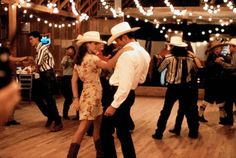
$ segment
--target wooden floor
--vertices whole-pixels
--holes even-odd
[[[211,106],[206,109],[206,116],[209,121],[208,123],[200,125],[200,138],[196,140],[191,139],[187,137],[188,131],[185,119],[184,121],[181,136],[177,137],[168,132],[168,129],[172,128],[175,120],[176,112],[178,105],[176,104],[169,119],[167,128],[164,134],[163,140],[155,140],[151,137],[156,127],[156,122],[163,104],[163,98],[151,97],[136,97],[136,102],[132,109],[132,115],[136,125],[135,130],[132,135],[137,155],[137,158],[236,158],[236,126],[222,126],[218,124],[218,108],[214,106]],[[5,127],[4,131],[0,131],[0,158],[65,158],[69,147],[72,136],[76,129],[78,124],[78,121],[67,120],[63,120],[64,128],[61,132],[51,133],[44,126],[46,120],[33,103],[29,105],[24,104],[21,109],[18,109],[15,114],[15,118],[22,123],[22,125]],[[95,150],[92,139],[91,137],[85,136],[81,146],[78,157],[85,158],[95,158]],[[118,140],[116,139],[116,145],[118,156],[118,158],[123,158]],[[61,114],[63,100],[62,98],[57,98],[57,104]],[[74,110],[69,112],[71,116],[75,114]]]

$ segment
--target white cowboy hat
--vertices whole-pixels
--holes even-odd
[[[96,31],[87,31],[89,32],[85,32],[81,38],[81,39],[76,42],[77,45],[81,45],[82,43],[89,42],[94,42],[103,43],[103,42],[100,37],[100,33]]]
[[[180,36],[171,36],[170,40],[169,45],[177,46],[178,47],[187,47],[188,46],[187,43],[186,43],[182,41],[182,37]]]
[[[109,45],[117,38],[122,35],[127,33],[136,31],[137,30],[141,28],[139,27],[137,27],[131,28],[128,22],[122,22],[116,25],[111,28],[111,35],[112,35],[108,40],[108,45]]]
[[[225,44],[232,45],[236,46],[236,38],[232,38],[229,42],[225,42],[227,43]]]
[[[73,39],[74,42],[76,42],[80,40],[81,40],[82,36],[83,35],[79,34],[76,39]]]

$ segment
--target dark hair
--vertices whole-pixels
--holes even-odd
[[[186,57],[188,53],[187,49],[185,47],[181,47],[173,46],[173,47],[170,52],[172,53],[170,54],[174,54],[173,55],[178,57],[183,56],[181,57]]]
[[[80,65],[81,65],[82,62],[84,57],[88,51],[88,49],[86,45],[86,42],[84,43],[79,47],[78,51],[75,56],[74,61],[75,64]]]
[[[70,46],[66,48],[66,50],[71,49],[72,49],[75,55],[76,51],[76,50],[74,46]]]
[[[133,37],[135,40],[135,36],[134,32],[129,32],[125,34],[123,34],[117,37],[117,39],[121,39],[122,37],[122,36],[126,35],[130,38],[132,39]]]
[[[33,31],[29,33],[28,36],[28,37],[33,36],[34,38],[38,38],[40,42],[41,38],[41,36],[40,32],[36,31]]]
[[[194,52],[193,49],[193,48],[190,41],[188,41],[186,42],[188,46],[185,48],[189,51]]]

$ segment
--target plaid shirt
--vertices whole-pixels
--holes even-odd
[[[185,81],[187,83],[191,81],[192,81],[192,70],[196,71],[197,69],[196,65],[193,58],[188,56],[189,57],[176,57],[170,54],[168,54],[160,65],[158,69],[159,72],[163,71],[166,67],[167,68],[166,77],[166,82],[170,84],[180,84],[183,82],[182,73],[183,61],[186,60],[187,64],[187,73]]]

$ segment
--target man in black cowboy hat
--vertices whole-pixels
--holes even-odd
[[[223,74],[225,79],[224,86],[225,84],[225,88],[224,92],[226,93],[225,98],[225,102],[224,109],[225,107],[226,117],[222,119],[221,118],[220,124],[225,125],[233,125],[234,120],[233,115],[233,103],[235,103],[236,105],[236,96],[234,92],[234,91],[236,88],[236,47],[236,38],[233,38],[228,42],[225,43],[229,45],[228,51],[229,50],[228,54],[230,58],[230,60],[228,63],[226,60],[222,60],[220,57],[216,58],[215,62],[221,65],[224,69],[224,73]]]
[[[205,119],[204,114],[204,112],[206,108],[209,104],[214,104],[214,101],[219,107],[219,111],[220,119],[225,117],[226,114],[224,110],[224,89],[223,80],[224,82],[222,75],[221,75],[223,71],[223,67],[215,62],[216,59],[220,57],[222,60],[221,52],[224,45],[226,45],[221,42],[216,40],[216,41],[211,42],[207,51],[208,55],[207,59],[205,63],[205,71],[206,71],[204,88],[205,92],[204,95],[204,99],[201,105],[200,104],[199,115],[199,121],[202,122],[209,122]]]

